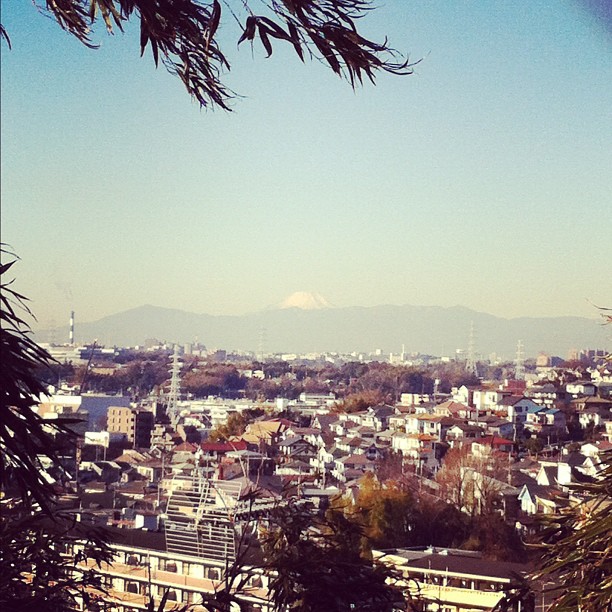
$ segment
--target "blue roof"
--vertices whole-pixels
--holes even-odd
[[[530,413],[537,413],[546,409],[541,406],[530,406],[527,408],[527,412]]]

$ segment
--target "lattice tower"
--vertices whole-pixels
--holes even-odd
[[[515,363],[515,380],[524,380],[525,375],[524,358],[524,353],[523,344],[522,340],[518,340],[517,347]]]
[[[470,333],[469,338],[466,365],[466,370],[476,376],[478,375],[477,363],[476,358],[476,351],[475,328],[473,320],[470,325]]]
[[[180,396],[180,373],[182,365],[179,356],[179,348],[178,344],[175,344],[174,348],[172,364],[169,371],[171,375],[170,386],[167,398],[167,407],[166,412],[172,424],[175,424],[178,419],[179,413],[178,403]]]

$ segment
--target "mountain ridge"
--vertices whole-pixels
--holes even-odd
[[[78,342],[90,342],[96,339],[104,345],[132,346],[140,345],[149,338],[182,343],[198,340],[207,346],[230,350],[259,351],[264,337],[264,352],[308,353],[313,352],[369,352],[379,348],[386,352],[400,353],[403,344],[407,352],[454,356],[456,349],[467,348],[471,323],[474,322],[476,350],[485,357],[494,352],[508,359],[514,358],[518,339],[523,341],[526,355],[534,356],[541,351],[565,357],[569,350],[576,348],[607,348],[610,343],[610,329],[601,325],[598,320],[581,317],[523,317],[507,319],[461,306],[450,307],[401,305],[358,306],[304,310],[299,308],[268,309],[242,315],[212,315],[156,306],[148,304],[104,317],[96,321],[77,323],[75,335]],[[54,330],[55,337],[68,337],[68,326]],[[35,336],[42,342],[46,341],[45,331],[41,330]]]

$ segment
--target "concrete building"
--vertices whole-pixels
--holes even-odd
[[[482,558],[480,554],[461,550],[428,548],[424,550],[401,549],[391,552],[379,553],[374,550],[374,556],[393,566],[401,572],[405,582],[405,586],[413,596],[422,600],[423,610],[441,612],[467,612],[493,610],[506,594],[517,583],[517,576],[525,575],[527,569],[523,564],[494,561]]]
[[[148,410],[126,407],[111,406],[108,410],[108,418],[107,429],[110,434],[115,433],[124,434],[127,440],[136,448],[149,448],[151,443],[151,435],[154,425],[154,413]]]

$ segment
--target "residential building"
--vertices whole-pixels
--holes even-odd
[[[112,406],[108,408],[107,429],[110,433],[117,433],[124,434],[127,440],[136,448],[150,448],[151,444],[151,435],[154,425],[155,416],[150,410],[127,407]]]
[[[526,574],[527,568],[524,564],[494,561],[482,558],[480,554],[461,550],[428,548],[419,550],[411,549],[403,549],[382,553],[374,551],[374,556],[380,558],[401,572],[405,586],[414,597],[425,600],[424,610],[451,612],[477,611],[488,611],[493,610],[512,586],[518,583],[519,577]]]

